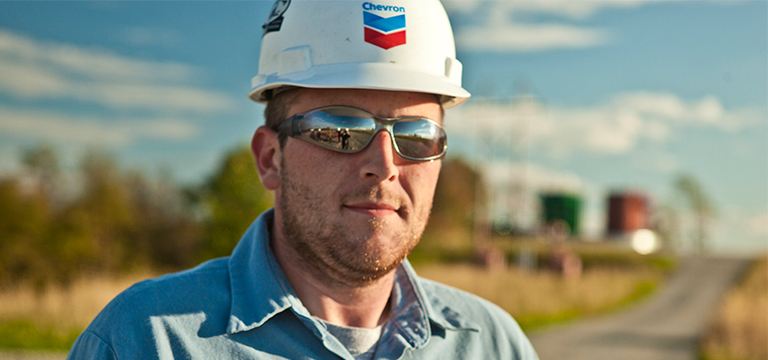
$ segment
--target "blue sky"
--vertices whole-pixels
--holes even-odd
[[[489,182],[512,181],[524,168],[530,193],[546,188],[569,189],[581,193],[585,201],[584,221],[589,232],[597,234],[603,226],[604,196],[613,189],[643,189],[660,205],[669,202],[673,176],[684,171],[699,180],[719,210],[713,233],[713,248],[729,251],[754,251],[767,248],[768,229],[768,1],[669,1],[645,0],[535,1],[444,1],[455,30],[458,59],[464,63],[464,85],[474,96],[467,104],[447,113],[452,156],[461,156],[488,170]],[[211,173],[224,151],[247,141],[262,119],[263,107],[247,100],[251,77],[256,75],[262,23],[271,7],[272,1],[50,2],[4,2],[0,2],[0,174],[17,170],[20,149],[45,141],[60,148],[67,168],[74,170],[82,150],[96,146],[114,154],[125,168],[168,169],[180,181],[199,182]]]

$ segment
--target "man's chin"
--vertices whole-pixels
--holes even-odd
[[[351,272],[358,274],[362,281],[371,281],[380,278],[393,270],[400,265],[416,244],[417,242],[401,235],[399,236],[386,235],[379,232],[374,233],[349,245],[350,246],[342,257],[348,259],[345,262]]]
[[[389,274],[401,264],[405,257],[403,256],[399,258],[381,259],[372,262],[366,261],[356,264],[352,263],[348,264],[350,266],[347,278],[351,282],[361,285],[365,285],[375,281]],[[358,265],[356,267],[352,268],[350,267],[355,265]]]

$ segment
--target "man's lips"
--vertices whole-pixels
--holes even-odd
[[[387,204],[367,203],[359,203],[347,204],[342,207],[352,211],[376,217],[380,217],[397,214],[399,209],[391,205]]]

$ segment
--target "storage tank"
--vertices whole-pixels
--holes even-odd
[[[578,235],[580,232],[580,214],[581,200],[580,195],[559,193],[548,193],[541,195],[542,207],[542,220],[544,224],[549,225],[559,222],[561,222],[567,225],[571,235]]]
[[[629,192],[618,192],[610,194],[608,201],[608,233],[611,237],[625,234],[649,227],[649,202],[647,196],[639,192],[633,191]]]

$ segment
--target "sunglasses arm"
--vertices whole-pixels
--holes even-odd
[[[275,128],[276,132],[284,134],[290,137],[294,137],[295,136],[300,135],[301,132],[298,126],[300,121],[304,116],[296,115],[287,119],[281,123]]]

